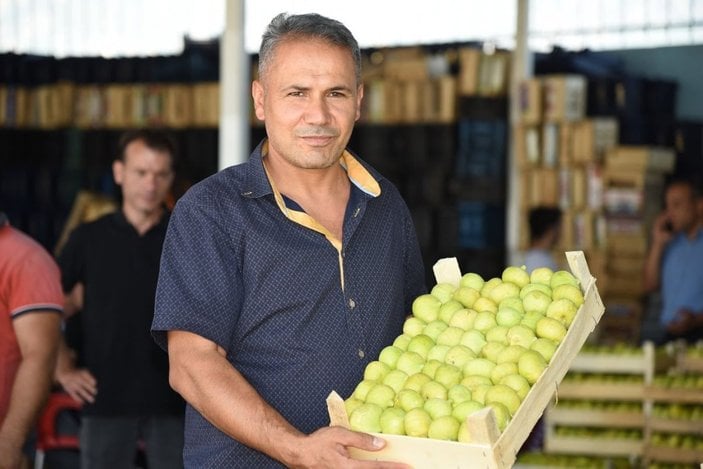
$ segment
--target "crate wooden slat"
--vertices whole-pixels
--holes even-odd
[[[703,451],[692,449],[667,447],[649,446],[644,449],[644,458],[648,460],[662,461],[674,463],[689,464],[699,464],[703,459]]]
[[[688,356],[684,354],[678,358],[677,366],[679,370],[684,371],[692,372],[703,373],[703,358],[697,357]]]
[[[557,391],[557,398],[562,399],[604,400],[642,401],[644,395],[644,385],[633,383],[612,383],[606,382],[602,383],[574,382],[562,382]]]
[[[703,404],[703,389],[697,389],[665,388],[654,386],[648,386],[644,388],[645,398],[658,402],[686,403],[687,404]]]
[[[641,428],[646,424],[646,419],[643,412],[631,412],[609,411],[574,409],[562,409],[557,407],[549,409],[549,422],[557,425],[564,424],[572,425],[576,422],[581,426],[620,428]]]
[[[660,417],[651,417],[648,424],[651,431],[661,432],[682,433],[695,433],[703,435],[703,421],[697,420],[684,420],[668,419]]]
[[[545,451],[550,452],[570,454],[588,454],[602,456],[634,456],[642,454],[644,445],[642,441],[636,440],[613,439],[554,436],[545,440]]]
[[[492,409],[477,412],[469,416],[469,425],[473,436],[479,427],[483,429],[483,440],[471,444],[394,435],[377,434],[387,442],[386,447],[376,453],[349,448],[350,454],[357,459],[406,462],[416,469],[432,469],[440,467],[451,467],[457,469],[499,469],[512,467],[518,451],[546,408],[574,358],[603,315],[604,306],[597,289],[595,279],[591,274],[582,251],[575,251],[565,253],[571,271],[580,282],[584,293],[584,303],[579,309],[566,335],[554,354],[552,360],[538,380],[531,388],[521,405],[504,431],[496,436],[495,418]],[[349,426],[342,398],[334,393],[327,399],[331,425]]]

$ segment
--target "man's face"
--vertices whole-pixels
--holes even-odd
[[[113,163],[113,173],[116,183],[122,187],[123,203],[125,208],[145,214],[150,214],[159,210],[167,195],[174,178],[172,167],[172,160],[169,153],[155,150],[148,147],[140,140],[135,140],[126,146],[124,161],[118,160]]]
[[[274,158],[280,158],[297,168],[312,169],[328,168],[337,162],[348,142],[355,122],[359,117],[363,88],[357,84],[353,59],[348,50],[317,39],[289,39],[278,45],[268,69],[263,77],[252,85],[256,116],[265,122],[269,144],[269,155]]]
[[[697,221],[698,214],[696,201],[690,187],[684,184],[674,184],[667,189],[665,197],[666,212],[674,232],[687,231],[694,226]]]

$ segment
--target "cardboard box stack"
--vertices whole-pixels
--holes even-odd
[[[601,326],[601,334],[613,338],[637,337],[642,317],[643,271],[652,221],[661,210],[666,174],[674,171],[675,155],[672,149],[646,146],[621,146],[612,147],[606,154],[604,176],[604,212],[606,216],[607,236],[607,253],[606,282],[600,283],[604,293],[604,301],[609,314]]]
[[[585,77],[578,75],[545,75],[522,82],[520,89],[520,122],[516,129],[516,149],[521,178],[521,212],[520,243],[522,250],[529,247],[529,227],[527,222],[530,209],[540,205],[557,206],[562,210],[562,227],[559,251],[575,249],[583,250],[586,254],[595,276],[601,285],[604,271],[605,221],[603,210],[603,163],[605,153],[618,143],[618,126],[616,118],[586,118],[585,111],[587,82]]]

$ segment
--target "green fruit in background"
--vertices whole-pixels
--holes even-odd
[[[472,308],[474,303],[480,296],[480,292],[473,288],[464,286],[460,286],[454,293],[452,299],[459,302],[466,308]]]
[[[553,270],[548,267],[540,267],[533,270],[530,275],[530,283],[542,284],[547,286],[551,286],[551,278],[553,274]]]
[[[427,323],[416,317],[411,317],[406,319],[403,326],[403,333],[411,337],[411,338],[418,335],[422,333]]]
[[[453,409],[451,403],[447,400],[442,399],[438,398],[431,398],[427,400],[426,399],[423,409],[426,410],[433,420],[446,415],[451,415]]]
[[[449,300],[441,305],[438,315],[438,319],[442,321],[448,325],[451,319],[455,312],[464,308],[463,304],[458,301],[454,300]]]
[[[428,323],[438,318],[439,310],[442,303],[436,296],[429,294],[424,294],[416,297],[412,304],[412,314],[423,321],[424,323]]]
[[[395,368],[397,363],[398,359],[404,350],[392,345],[391,346],[387,346],[382,349],[379,355],[379,361],[385,364],[390,368]]]
[[[405,435],[405,430],[404,423],[405,413],[402,409],[394,407],[390,407],[383,410],[379,420],[381,431],[382,433],[386,434]]]
[[[444,303],[452,299],[456,287],[448,283],[438,283],[431,290],[430,294],[434,296],[442,302],[440,303]]]
[[[518,359],[518,370],[519,374],[525,377],[530,384],[534,384],[547,366],[546,360],[538,353],[532,350],[528,350]]]
[[[553,273],[550,280],[550,287],[553,289],[560,285],[566,284],[570,284],[579,287],[579,282],[569,271],[560,270]]]
[[[486,343],[481,352],[480,356],[494,363],[495,363],[498,355],[508,346],[501,342],[490,341]]]
[[[538,337],[549,339],[555,342],[560,343],[565,336],[567,331],[565,326],[558,320],[548,317],[544,317],[537,322],[535,332]]]
[[[365,402],[368,403],[377,405],[382,408],[390,407],[393,405],[395,398],[395,391],[388,385],[378,383],[369,390],[366,396]]]
[[[381,432],[380,419],[383,409],[377,405],[368,403],[364,403],[354,410],[349,417],[349,423],[352,430],[364,432]]]
[[[410,389],[403,389],[398,392],[396,396],[394,405],[399,408],[407,412],[415,408],[422,408],[424,405],[424,400],[421,395],[417,391]]]
[[[416,437],[427,437],[430,425],[432,420],[427,411],[422,408],[416,408],[406,412],[404,420],[405,431],[406,435]]]
[[[472,288],[480,292],[485,282],[483,278],[479,274],[475,273],[467,273],[462,276],[460,283],[460,287],[467,287]]]
[[[428,430],[428,437],[434,439],[440,440],[457,441],[460,423],[455,418],[450,415],[447,415],[434,419],[431,423]]]
[[[387,364],[380,361],[372,361],[367,364],[364,373],[364,380],[375,381],[381,381],[383,378],[391,369]]]
[[[408,351],[404,351],[400,356],[397,361],[396,368],[404,372],[410,376],[421,371],[425,363],[424,358],[416,352]]]
[[[501,277],[504,282],[510,282],[520,288],[524,287],[526,284],[530,283],[530,276],[527,272],[525,266],[520,267],[514,266],[509,266],[504,269]]]
[[[423,334],[418,334],[412,338],[408,345],[407,350],[409,352],[414,352],[421,356],[425,360],[430,350],[435,344],[434,340],[428,336]]]
[[[442,331],[448,327],[446,323],[440,319],[431,322],[426,325],[421,333],[429,337],[436,342],[437,338]]]
[[[383,379],[382,383],[392,388],[396,393],[403,389],[404,384],[408,377],[406,373],[400,370],[395,369],[390,371],[389,371]]]

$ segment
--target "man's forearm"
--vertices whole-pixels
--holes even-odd
[[[644,285],[645,291],[651,292],[659,288],[660,282],[660,276],[661,260],[664,247],[661,243],[653,243],[645,260],[644,275]]]
[[[12,389],[9,409],[0,431],[0,440],[15,443],[21,446],[29,433],[43,407],[50,389],[55,361],[55,355],[44,355],[37,353],[23,358],[18,369]]]
[[[266,454],[273,458],[288,464],[296,458],[294,441],[304,435],[287,422],[279,413],[268,404],[236,369],[219,352],[190,350],[184,353],[177,353],[171,340],[169,340],[169,354],[171,358],[171,384],[190,404],[216,427],[234,439]]]

